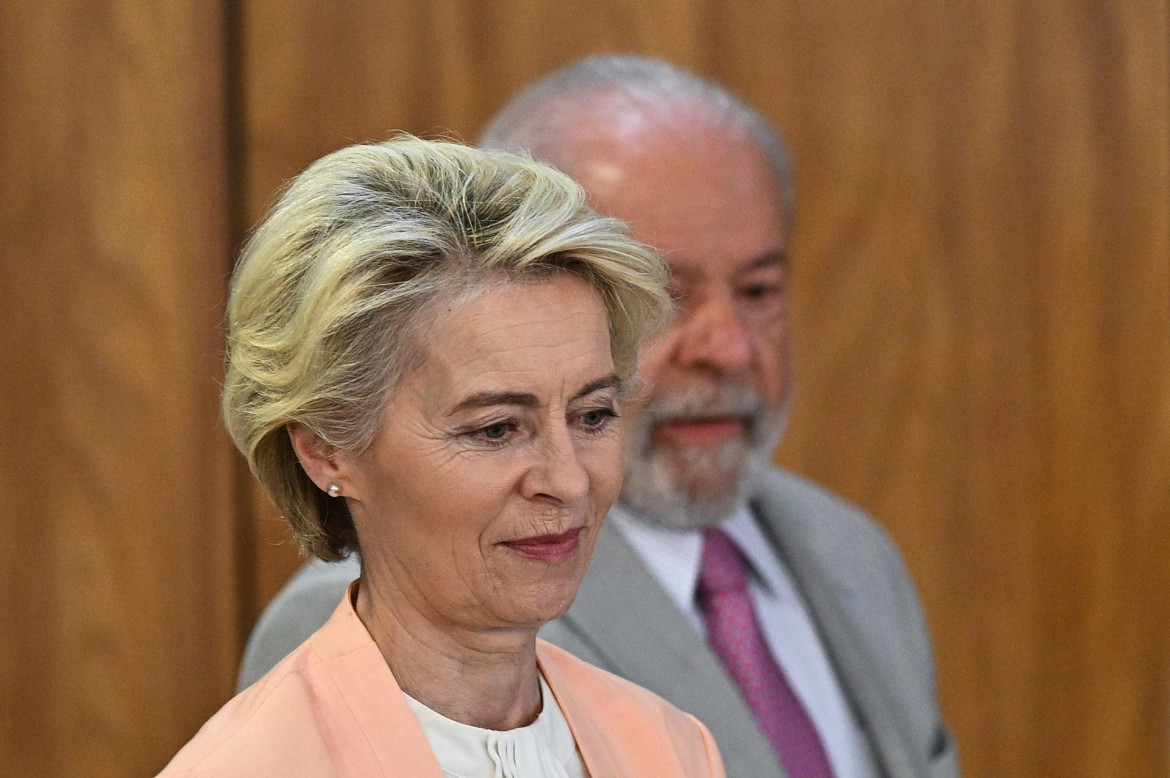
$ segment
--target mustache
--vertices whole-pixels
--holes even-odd
[[[759,393],[752,388],[736,383],[720,383],[661,395],[649,401],[643,411],[643,417],[648,424],[671,421],[720,417],[742,417],[747,419],[753,428],[758,427],[766,415],[764,403]]]

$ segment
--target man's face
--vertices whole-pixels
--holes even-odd
[[[702,527],[724,518],[742,500],[745,477],[753,459],[768,457],[778,440],[789,390],[789,354],[787,325],[788,244],[787,221],[778,185],[760,149],[741,132],[709,121],[676,122],[668,126],[649,120],[624,126],[620,136],[594,135],[577,145],[573,164],[564,167],[583,185],[598,211],[628,221],[635,236],[660,250],[671,267],[671,287],[680,311],[670,328],[646,349],[641,371],[649,386],[648,401],[633,423],[622,500],[654,522],[676,528]]]

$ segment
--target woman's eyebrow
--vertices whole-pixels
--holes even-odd
[[[462,400],[450,410],[448,414],[455,414],[465,410],[504,405],[510,405],[531,408],[540,406],[540,399],[534,393],[503,390],[505,391],[485,391],[472,394]],[[573,398],[575,400],[599,391],[620,386],[621,380],[616,374],[612,373],[604,377],[591,382],[582,388]]]
[[[464,399],[451,409],[450,413],[454,414],[464,410],[502,405],[513,405],[525,407],[537,407],[541,404],[535,394],[525,392],[503,391],[485,391],[473,394]]]
[[[593,393],[607,389],[618,387],[621,385],[621,380],[614,372],[604,377],[596,380],[588,384],[584,387],[574,396],[574,400],[579,399]]]

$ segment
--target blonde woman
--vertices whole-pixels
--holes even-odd
[[[304,551],[326,560],[359,550],[362,572],[322,629],[214,716],[170,764],[164,774],[480,776],[723,776],[721,758],[705,727],[652,694],[536,639],[537,629],[566,611],[587,568],[597,533],[620,487],[624,407],[642,342],[664,322],[669,310],[663,264],[614,221],[595,216],[570,178],[527,158],[403,136],[382,144],[347,148],[320,160],[294,181],[253,236],[235,273],[229,305],[229,365],[223,397],[224,417],[234,440],[289,522]]]

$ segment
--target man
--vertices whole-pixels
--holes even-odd
[[[577,62],[533,85],[505,107],[484,133],[484,145],[527,149],[578,179],[599,211],[628,221],[635,235],[661,250],[670,266],[679,315],[644,358],[645,403],[631,418],[625,486],[596,547],[593,564],[570,612],[544,629],[541,636],[656,692],[706,722],[721,748],[730,776],[956,776],[956,754],[937,707],[932,655],[918,599],[894,547],[871,519],[817,487],[770,465],[791,394],[787,290],[793,199],[786,152],[767,122],[724,90],[661,62],[634,57],[603,57]],[[326,619],[358,566],[307,565],[269,608],[250,641],[240,683],[253,681]]]

